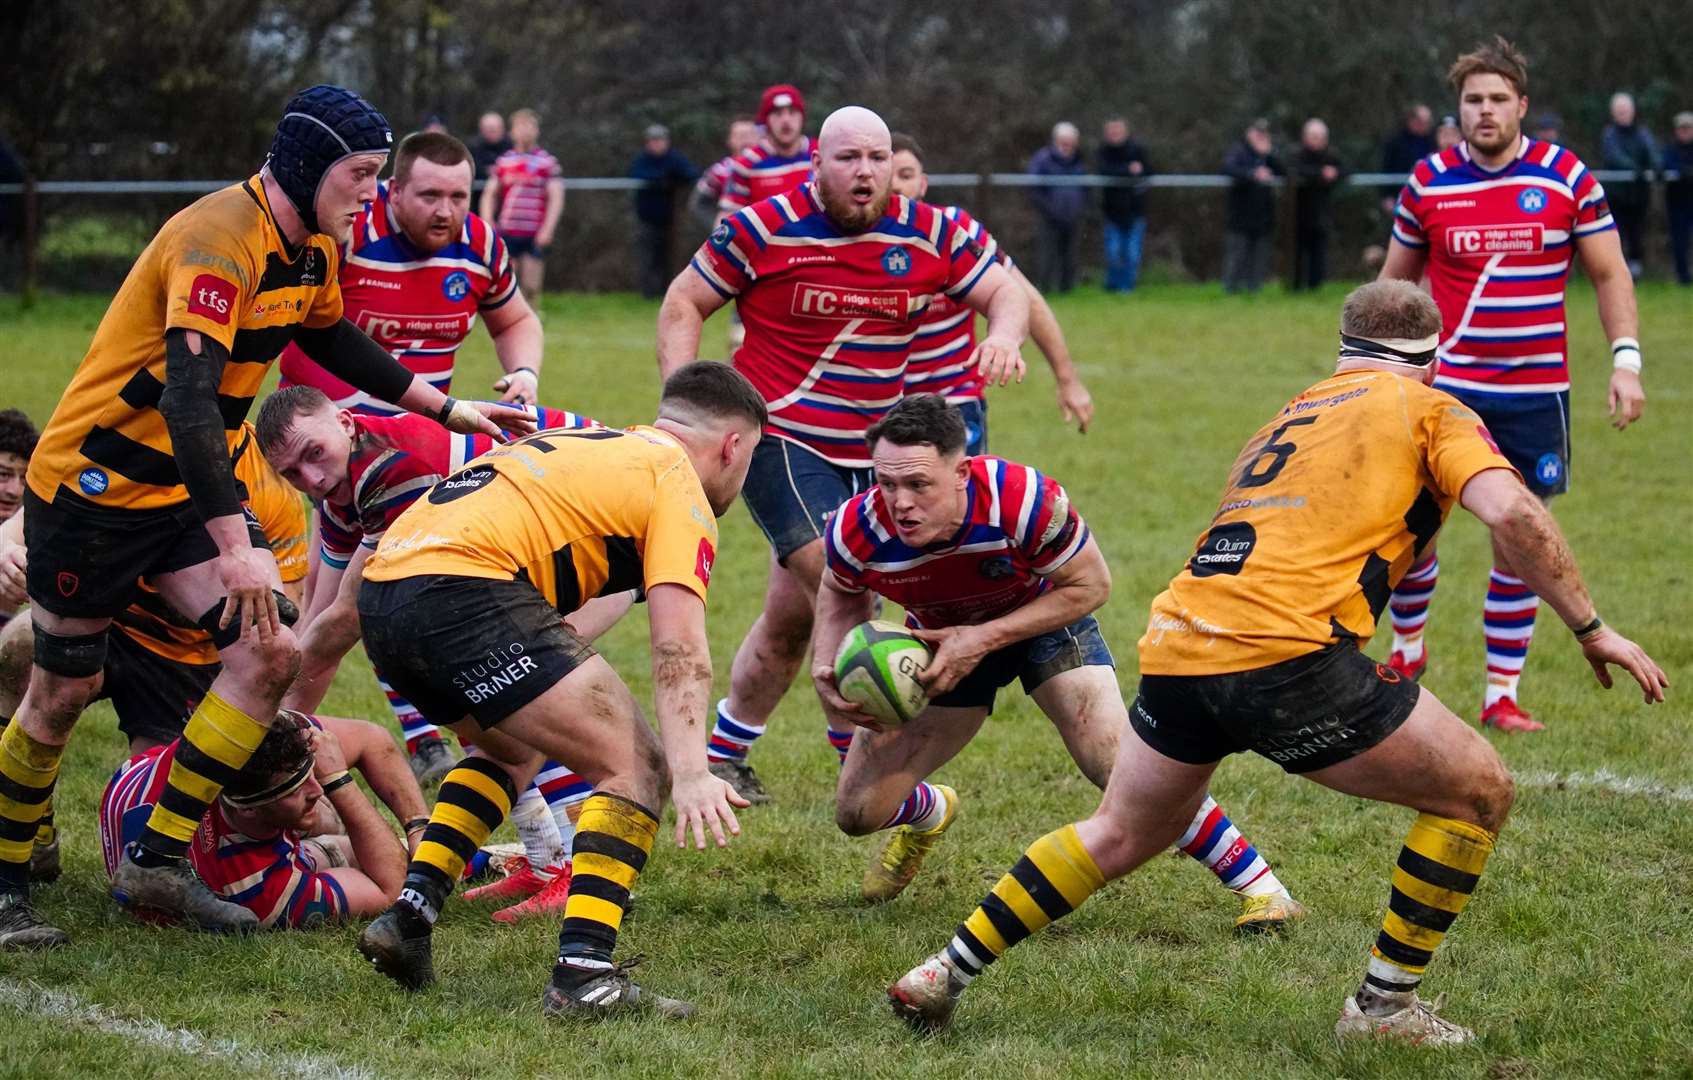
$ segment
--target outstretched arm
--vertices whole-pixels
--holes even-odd
[[[540,320],[521,291],[515,291],[505,303],[484,313],[484,323],[491,336],[497,358],[505,374],[492,386],[504,402],[521,405],[538,403],[538,384],[543,356],[544,336]]]
[[[310,713],[317,708],[327,693],[340,662],[360,639],[360,627],[357,609],[357,597],[362,578],[362,568],[371,550],[361,544],[343,570],[324,563],[320,565],[318,582],[314,590],[312,609],[308,613],[300,640],[301,662],[299,673],[284,698],[282,706]]]
[[[1025,290],[1018,286],[1005,269],[996,262],[986,270],[964,298],[966,305],[987,317],[986,333],[967,362],[976,366],[988,384],[1005,385],[1014,379],[1021,382],[1027,370],[1019,349],[1029,332],[1030,300]]]
[[[1594,285],[1600,319],[1608,341],[1612,343],[1614,367],[1608,390],[1608,403],[1613,425],[1619,432],[1642,415],[1644,404],[1644,395],[1639,372],[1640,355],[1638,342],[1639,322],[1633,281],[1622,250],[1619,235],[1614,229],[1578,236],[1576,247],[1585,272]],[[1617,345],[1627,342],[1619,351]]]
[[[660,308],[657,327],[657,355],[661,380],[669,377],[674,371],[698,358],[698,349],[704,322],[712,314],[727,303],[727,298],[717,291],[693,268],[684,269],[671,283]]]
[[[1017,267],[1013,266],[1008,269],[1014,281],[1021,285],[1029,300],[1029,333],[1051,368],[1057,384],[1056,393],[1063,420],[1068,422],[1074,419],[1083,434],[1087,431],[1093,416],[1093,403],[1089,392],[1077,374],[1063,333],[1050,306],[1036,286]]]

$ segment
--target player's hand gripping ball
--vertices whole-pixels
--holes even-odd
[[[925,670],[931,658],[928,647],[897,624],[873,619],[852,628],[842,641],[835,659],[836,683],[840,696],[861,706],[865,712],[885,726],[896,727],[913,720],[927,706],[927,697],[916,677]]]

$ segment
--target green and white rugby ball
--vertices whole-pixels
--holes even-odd
[[[835,659],[836,682],[841,696],[860,705],[868,714],[884,725],[898,726],[913,720],[926,706],[927,698],[916,676],[924,671],[931,657],[928,647],[900,625],[872,619],[855,627],[842,640]]]

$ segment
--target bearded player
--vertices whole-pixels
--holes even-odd
[[[1521,122],[1528,109],[1526,60],[1503,38],[1457,59],[1448,76],[1457,95],[1464,141],[1417,164],[1400,196],[1382,278],[1416,282],[1425,275],[1444,318],[1435,383],[1475,410],[1535,495],[1545,501],[1567,490],[1571,460],[1566,285],[1574,254],[1592,283],[1613,361],[1608,400],[1614,426],[1621,431],[1640,417],[1644,401],[1634,288],[1602,187],[1572,151],[1522,134]],[[1529,732],[1544,728],[1518,705],[1518,689],[1540,601],[1505,553],[1496,547],[1483,613],[1488,668],[1481,724],[1506,731]],[[1440,566],[1431,547],[1399,584],[1389,605],[1395,634],[1389,665],[1409,678],[1418,678],[1428,663],[1423,633]]]
[[[986,386],[979,370],[966,363],[976,343],[975,312],[942,298],[930,307],[915,340],[905,379],[906,394],[935,393],[959,409],[968,430],[967,454],[972,457],[988,452]],[[1061,416],[1066,423],[1074,419],[1084,435],[1093,417],[1093,400],[1075,370],[1062,330],[1045,298],[999,246],[988,230],[961,207],[947,206],[942,212],[959,223],[984,250],[994,256],[1028,295],[1030,308],[1030,335],[1052,369]],[[929,187],[921,148],[912,136],[893,133],[893,189],[899,194],[916,202],[925,198]]]
[[[904,371],[923,318],[936,297],[944,296],[988,317],[987,333],[966,360],[990,382],[1021,379],[1025,369],[1018,350],[1028,327],[1028,298],[996,260],[941,210],[891,192],[892,138],[880,116],[852,105],[828,117],[814,152],[815,182],[745,208],[725,219],[671,286],[659,315],[658,352],[661,374],[695,358],[704,319],[733,299],[747,326],[747,338],[732,362],[764,394],[771,416],[744,488],[746,505],[773,548],[764,610],[735,654],[729,697],[719,702],[711,744],[714,772],[751,800],[768,798],[745,757],[802,665],[810,638],[816,591],[824,566],[823,539],[827,515],[872,483],[864,435],[903,395]],[[846,724],[829,726],[829,740],[843,760],[853,730]]]
[[[493,386],[505,402],[521,405],[536,403],[544,340],[541,323],[521,292],[504,242],[490,224],[469,211],[474,158],[460,141],[443,133],[422,132],[409,135],[397,148],[392,179],[377,186],[376,198],[362,209],[345,244],[339,278],[347,318],[377,341],[408,369],[444,394],[450,393],[457,351],[480,319],[491,337],[497,359],[506,374]],[[359,390],[325,370],[297,346],[290,346],[281,357],[282,386],[301,384],[320,389],[340,407],[362,415],[397,416],[404,411]],[[436,780],[452,766],[452,755],[437,729],[423,721],[413,706],[383,684],[420,782]],[[313,568],[314,599],[324,571]],[[312,605],[307,620],[322,606]],[[336,595],[331,585],[325,601]]]
[[[906,398],[867,432],[876,483],[831,516],[826,544],[828,567],[819,590],[811,676],[826,713],[834,724],[858,725],[840,775],[836,794],[836,824],[851,836],[893,830],[864,875],[862,895],[872,902],[892,899],[907,886],[959,812],[959,796],[951,787],[926,780],[971,741],[993,710],[997,691],[1016,679],[1051,721],[1083,774],[1104,789],[1127,719],[1111,654],[1093,614],[1110,596],[1110,574],[1102,551],[1059,483],[1029,467],[999,458],[966,454],[967,430],[962,412],[933,393]],[[908,724],[885,730],[839,693],[832,660],[850,628],[873,616],[878,596],[902,605],[911,632],[935,649],[920,680],[930,700],[923,712]],[[1178,845],[1245,901],[1237,928],[1269,930],[1304,913],[1267,864],[1207,795]]]
[[[456,402],[414,376],[342,316],[336,241],[372,197],[392,139],[385,119],[355,93],[323,85],[296,94],[284,111],[265,167],[251,178],[202,199],[171,218],[136,262],[44,431],[29,468],[25,500],[28,583],[35,637],[30,688],[0,742],[0,939],[10,948],[51,948],[69,940],[28,904],[28,864],[39,819],[50,799],[66,743],[104,668],[109,623],[134,600],[142,576],[213,637],[222,670],[189,719],[159,802],[112,874],[112,894],[124,905],[162,910],[202,929],[241,931],[257,924],[251,911],[219,900],[195,877],[184,856],[204,810],[260,743],[297,664],[296,640],[280,619],[276,560],[244,513],[231,459],[246,412],[281,349],[298,339],[314,359],[367,391],[462,431],[499,432],[487,413],[526,430],[529,418],[506,409]]]

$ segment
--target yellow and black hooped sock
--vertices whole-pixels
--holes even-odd
[[[208,692],[190,717],[174,753],[165,788],[150,815],[145,830],[129,854],[144,866],[184,857],[189,843],[211,803],[247,762],[266,736],[269,718],[263,721],[250,717],[214,693]]]
[[[0,735],[0,891],[27,892],[29,861],[43,814],[47,812],[64,748],[39,742],[28,735],[20,724],[10,723]]]
[[[652,811],[620,796],[596,792],[583,803],[572,852],[572,878],[559,940],[559,966],[587,976],[610,967],[620,925],[631,888],[644,867],[657,835],[658,819]]]
[[[1083,845],[1073,824],[1039,838],[990,892],[979,907],[958,927],[945,952],[960,980],[966,984],[1009,948],[1053,921],[1068,914],[1104,884],[1104,876]]]
[[[432,925],[470,859],[509,814],[518,793],[508,772],[487,759],[473,756],[462,760],[444,778],[428,825],[412,859],[398,900],[414,908]]]
[[[1420,814],[1407,836],[1393,873],[1389,909],[1373,950],[1361,992],[1390,1000],[1402,999],[1416,989],[1433,954],[1455,918],[1463,911],[1493,848],[1496,836],[1478,825],[1426,814]]]

